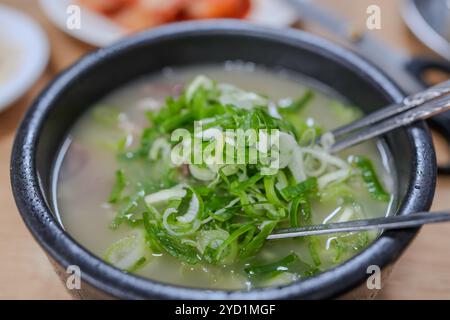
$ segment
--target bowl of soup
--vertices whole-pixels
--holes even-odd
[[[74,266],[81,271],[81,287],[71,291],[76,296],[84,298],[255,299],[370,297],[378,291],[367,288],[366,279],[379,267],[384,280],[394,263],[417,233],[417,229],[348,233],[269,241],[266,237],[278,229],[393,215],[404,215],[429,209],[434,193],[436,172],[435,155],[426,125],[420,122],[336,154],[327,151],[332,139],[326,132],[401,98],[403,94],[386,76],[356,55],[333,44],[299,31],[269,29],[232,21],[214,21],[176,24],[141,34],[88,55],[58,76],[44,91],[28,111],[17,134],[11,164],[12,185],[17,205],[26,224],[65,282]]]

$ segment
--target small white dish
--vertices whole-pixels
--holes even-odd
[[[0,29],[0,112],[10,106],[20,98],[30,89],[43,73],[48,63],[50,52],[49,42],[45,33],[38,23],[28,16],[19,11],[5,5],[0,5],[0,20],[5,27]]]
[[[81,8],[81,29],[68,28],[67,23],[69,15],[68,9],[72,5],[76,5],[76,0],[40,0],[40,4],[47,17],[59,28],[66,33],[86,43],[99,47],[103,47],[111,44],[121,39],[129,34],[127,30],[107,18],[83,8]],[[289,5],[279,0],[253,0],[252,10],[247,18],[247,20],[260,24],[276,27],[287,27],[296,22],[298,17]]]

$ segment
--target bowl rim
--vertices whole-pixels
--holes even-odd
[[[377,89],[393,101],[398,101],[404,96],[396,85],[378,69],[355,54],[337,45],[302,31],[282,29],[273,29],[230,20],[217,20],[205,22],[182,22],[144,32],[106,48],[100,49],[85,56],[54,79],[34,102],[26,114],[17,132],[11,159],[11,183],[16,204],[24,221],[36,240],[53,260],[65,269],[76,262],[82,272],[82,281],[112,297],[130,299],[155,298],[184,299],[273,299],[306,298],[311,299],[335,297],[360,285],[368,276],[364,266],[376,265],[382,268],[392,264],[402,253],[417,233],[419,228],[386,232],[359,254],[347,261],[314,277],[295,282],[290,285],[246,291],[233,291],[190,288],[168,284],[125,273],[98,258],[76,242],[60,225],[50,209],[42,192],[35,162],[38,137],[45,123],[47,114],[55,98],[79,76],[106,57],[117,55],[143,43],[156,43],[163,40],[173,40],[182,37],[195,37],[215,34],[220,35],[254,37],[268,41],[282,43],[315,49],[327,58],[332,59],[371,80]],[[411,144],[414,168],[410,168],[411,172],[411,181],[402,204],[398,210],[401,215],[429,209],[433,198],[436,180],[436,162],[430,134],[424,122],[419,122],[404,129]]]

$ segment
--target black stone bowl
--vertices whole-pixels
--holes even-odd
[[[66,268],[70,265],[78,265],[82,273],[82,288],[71,292],[82,298],[120,298],[241,299],[332,298],[345,296],[362,298],[373,295],[375,291],[368,290],[365,285],[368,265],[376,265],[382,268],[384,277],[419,230],[413,229],[386,232],[360,254],[335,268],[314,277],[285,286],[247,291],[226,291],[189,288],[161,283],[125,273],[105,263],[76,242],[60,225],[54,215],[51,184],[55,158],[68,131],[82,113],[96,101],[115,89],[140,76],[159,71],[164,67],[219,63],[229,60],[249,61],[272,68],[288,69],[315,79],[332,88],[365,111],[369,112],[400,99],[402,94],[394,83],[378,70],[351,52],[313,36],[297,31],[267,29],[233,21],[215,21],[177,24],[143,33],[112,46],[89,54],[56,78],[35,101],[26,115],[18,131],[12,155],[11,176],[15,200],[24,221],[38,242],[44,249],[63,280],[67,278]],[[397,214],[404,215],[429,209],[435,189],[436,163],[430,135],[425,124],[419,122],[411,126],[388,134],[385,139],[393,158],[397,176],[398,201]]]

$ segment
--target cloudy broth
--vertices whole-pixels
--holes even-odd
[[[108,247],[128,234],[133,229],[125,223],[116,230],[111,230],[110,225],[118,211],[107,200],[114,182],[114,174],[118,166],[116,152],[112,146],[127,131],[126,144],[131,147],[137,144],[142,130],[147,124],[145,112],[158,109],[167,96],[177,96],[184,85],[200,73],[220,82],[229,83],[247,90],[267,95],[274,101],[301,96],[313,83],[290,73],[269,71],[255,67],[250,64],[228,64],[224,66],[207,66],[177,69],[165,69],[159,74],[146,77],[123,87],[101,100],[81,117],[72,129],[61,151],[61,165],[55,176],[55,198],[60,220],[66,231],[82,245],[99,257],[103,257]],[[192,265],[181,262],[166,253],[153,254],[147,264],[134,272],[140,275],[160,282],[193,287],[223,289],[250,289],[256,286],[268,286],[288,283],[303,278],[298,275],[284,274],[256,285],[246,276],[244,270],[248,261],[238,262],[226,266],[203,263]],[[312,119],[328,130],[352,120],[353,111],[335,105],[335,98],[320,88],[315,88],[315,98],[298,116]],[[310,252],[311,243],[305,239],[269,240],[254,259],[263,262],[274,261],[294,252],[307,264],[316,263]],[[368,142],[345,151],[341,156],[344,160],[349,154],[362,154],[370,158],[385,188],[393,195],[395,183],[388,161],[387,151],[381,142]],[[355,244],[353,250],[344,250],[338,254],[332,244],[334,235],[316,237],[314,244],[321,260],[317,267],[320,273],[356,254],[363,248]],[[389,213],[394,197],[388,202],[375,201],[364,188],[353,195],[360,206],[364,218],[384,217]],[[345,212],[343,207],[335,201],[322,200],[313,203],[312,220],[314,224],[338,221]],[[107,125],[100,125],[96,113],[101,108],[114,108],[120,111],[120,133]],[[149,178],[160,175],[159,168],[155,166],[147,172]],[[376,234],[366,233],[364,247],[376,238]]]

